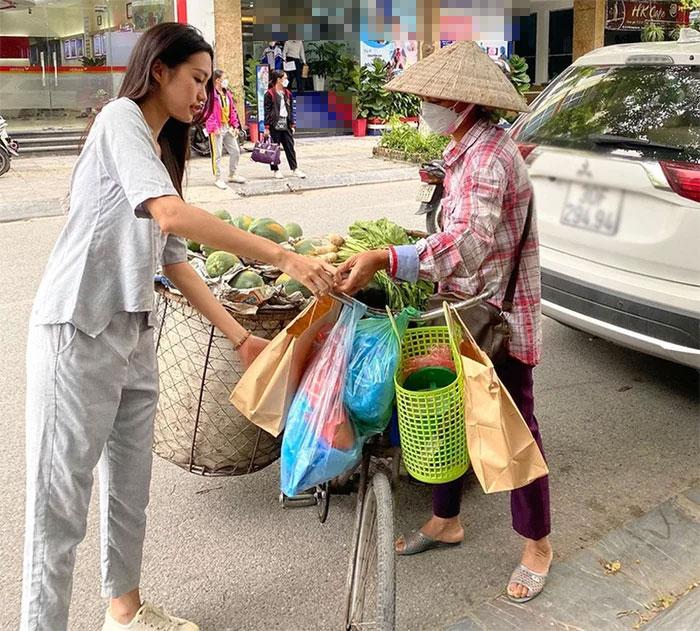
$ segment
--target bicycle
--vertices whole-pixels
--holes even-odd
[[[284,509],[317,506],[319,522],[325,523],[329,513],[331,495],[357,494],[353,535],[353,543],[347,576],[345,602],[345,631],[372,629],[380,631],[394,631],[396,615],[395,590],[394,515],[392,489],[398,481],[401,455],[399,447],[393,445],[388,430],[371,438],[364,447],[361,460],[353,471],[298,496],[288,497],[280,493],[280,503]],[[453,305],[456,309],[466,309],[494,295],[496,286],[490,285],[479,295]],[[443,316],[443,309],[436,309],[410,319],[414,323],[431,321]],[[357,301],[349,296],[332,294],[333,298],[351,307]],[[387,313],[367,307],[366,316],[387,318]]]

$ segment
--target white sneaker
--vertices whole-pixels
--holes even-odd
[[[279,180],[280,179],[284,179],[284,177],[281,172],[280,170],[274,172],[274,178]]]
[[[229,182],[240,184],[243,184],[247,182],[246,178],[242,176],[235,174],[229,176],[228,181]]]
[[[117,622],[112,618],[108,609],[105,617],[105,621],[102,631],[200,631],[199,626],[186,620],[169,615],[163,609],[145,601],[130,623],[124,625]]]
[[[304,179],[308,176],[302,170],[298,169],[297,169],[292,172],[294,176],[298,177],[299,178]]]
[[[215,182],[215,186],[221,190],[225,190],[229,188],[227,184],[221,179],[217,179]]]

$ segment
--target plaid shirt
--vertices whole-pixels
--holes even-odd
[[[510,275],[513,269],[515,254],[523,232],[532,189],[525,164],[516,145],[508,134],[488,121],[480,120],[458,142],[452,141],[444,153],[446,167],[445,194],[442,200],[442,232],[431,235],[412,246],[397,247],[392,256],[393,270],[399,278],[410,280],[403,271],[414,266],[405,263],[408,248],[418,255],[416,270],[421,278],[439,282],[439,291],[477,296],[491,279],[499,282],[499,291],[489,302],[501,308]],[[537,223],[533,214],[530,233],[525,242],[518,275],[512,311],[508,318],[511,328],[510,354],[526,364],[535,366],[539,361],[541,353],[540,274]]]

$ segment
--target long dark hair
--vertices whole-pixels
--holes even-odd
[[[123,82],[117,97],[126,97],[140,104],[152,93],[156,86],[151,73],[154,61],[159,60],[169,68],[173,69],[185,62],[192,55],[201,52],[207,52],[213,60],[213,50],[210,44],[206,42],[199,30],[189,25],[177,23],[162,23],[147,30],[139,39],[131,54]],[[182,196],[182,184],[186,162],[189,156],[189,146],[190,124],[181,122],[171,117],[164,125],[159,135],[158,140],[161,150],[161,159],[165,166],[178,193]],[[197,117],[194,123],[201,124],[211,112],[209,101]],[[207,86],[208,96],[213,92],[213,78],[209,79]]]
[[[282,70],[275,70],[270,73],[269,80],[268,89],[272,89],[276,84],[278,80],[286,75],[286,72]]]

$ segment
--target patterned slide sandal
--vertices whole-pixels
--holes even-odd
[[[528,595],[524,597],[518,598],[511,595],[506,587],[506,594],[509,600],[516,603],[525,603],[530,601],[540,594],[544,589],[546,582],[547,574],[540,574],[535,572],[520,564],[514,571],[511,576],[508,585],[515,583],[523,586],[528,589]]]
[[[405,545],[403,551],[399,552],[397,550],[396,554],[402,556],[408,556],[418,554],[430,550],[435,549],[456,547],[462,545],[463,541],[456,542],[452,543],[436,540],[424,534],[418,530],[412,532],[404,537]]]

